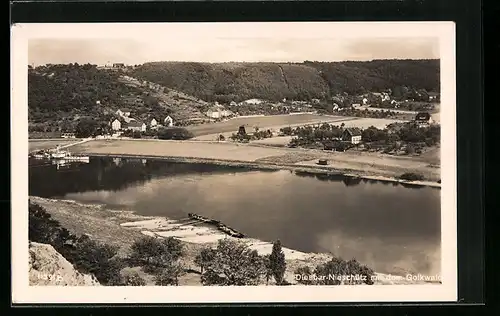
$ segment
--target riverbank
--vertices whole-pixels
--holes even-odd
[[[188,272],[179,280],[181,285],[201,285],[200,274],[195,272],[200,269],[194,262],[195,257],[204,246],[213,246],[220,238],[232,238],[215,229],[187,220],[172,220],[161,217],[140,216],[132,212],[107,208],[102,205],[81,204],[74,201],[49,199],[37,197],[30,197],[30,201],[43,206],[50,215],[72,233],[78,235],[87,234],[93,239],[106,244],[115,245],[120,248],[119,254],[127,255],[134,241],[145,235],[163,237],[173,237],[181,241],[185,250],[182,262]],[[295,284],[294,272],[298,267],[307,266],[313,269],[319,264],[327,261],[332,257],[328,254],[306,253],[287,248],[285,244],[283,250],[285,254],[287,265],[285,276],[290,283]],[[392,275],[376,273],[376,284],[413,284],[424,283],[424,281],[407,280],[404,275]],[[262,255],[271,253],[272,242],[252,238],[237,239],[244,242],[252,249],[254,249]],[[149,282],[153,282],[150,276],[133,267]]]
[[[428,160],[415,157],[393,157],[381,154],[358,152],[354,153],[344,152],[331,152],[313,149],[285,148],[227,142],[172,141],[152,140],[97,140],[72,146],[72,152],[93,156],[151,159],[191,163],[205,163],[261,169],[304,171],[319,173],[342,174],[367,179],[396,182],[411,185],[440,187],[440,168],[432,164]],[[424,180],[411,182],[398,179],[403,173],[415,173],[423,175]],[[328,165],[317,165],[319,158],[327,161]]]

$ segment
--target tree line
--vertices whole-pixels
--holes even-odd
[[[388,153],[402,149],[407,154],[421,153],[423,147],[431,147],[440,143],[440,125],[432,125],[425,127],[420,127],[412,122],[405,123],[395,123],[389,124],[386,128],[380,129],[373,126],[361,130],[361,139],[365,150],[380,150],[385,153]],[[291,140],[289,145],[292,147],[300,146],[305,147],[311,146],[318,142],[324,144],[336,141],[338,142],[334,148],[338,148],[342,151],[356,146],[344,143],[340,139],[345,128],[344,122],[339,126],[326,123],[317,126],[287,127],[280,129],[280,134],[286,136],[294,136]]]

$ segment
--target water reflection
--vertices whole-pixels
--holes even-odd
[[[165,216],[176,219],[185,218],[189,212],[217,219],[252,237],[270,241],[280,239],[285,246],[305,252],[330,252],[348,259],[354,257],[380,272],[393,273],[399,271],[410,271],[424,273],[439,271],[440,255],[440,190],[426,187],[414,190],[397,183],[387,183],[339,175],[269,170],[269,172],[206,164],[188,164],[152,160],[110,159],[92,158],[89,164],[72,165],[63,172],[52,165],[30,160],[30,195],[57,197],[133,210],[140,214],[150,216]]]

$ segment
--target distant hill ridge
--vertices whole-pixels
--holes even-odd
[[[141,120],[153,117],[161,120],[169,114],[177,121],[194,119],[201,120],[208,119],[203,113],[209,108],[209,102],[217,101],[221,103],[237,102],[254,98],[276,101],[286,98],[292,100],[328,99],[334,95],[345,92],[352,95],[370,91],[375,92],[402,87],[438,92],[440,88],[440,77],[439,60],[375,60],[367,62],[334,62],[272,63],[268,62],[254,63],[231,62],[225,63],[169,62],[153,62],[122,69],[101,69],[96,65],[62,64],[28,67],[28,96],[30,131],[37,132],[52,131],[56,129],[71,130],[80,118],[87,116],[104,124],[112,119],[114,112],[120,108],[130,108],[133,116]]]
[[[270,63],[271,62],[251,63],[230,62],[226,63],[167,62],[153,62],[143,64],[131,71],[132,75],[140,79],[157,83],[170,88],[175,89],[200,98],[206,101],[217,101],[221,102],[240,101],[252,98],[258,98],[276,101],[285,98],[299,100],[309,100],[313,98],[323,98],[340,93],[346,92],[352,94],[364,93],[368,91],[377,92],[401,86],[418,89],[424,89],[430,92],[439,92],[440,86],[440,75],[439,60],[375,60],[363,62],[354,61],[338,62]]]

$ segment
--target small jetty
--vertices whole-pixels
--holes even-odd
[[[245,235],[230,227],[224,224],[219,221],[212,219],[196,214],[192,213],[188,213],[188,217],[191,219],[197,220],[202,222],[206,224],[212,225],[214,226],[219,230],[230,236],[237,238],[243,238],[246,236]]]
[[[42,150],[36,151],[30,154],[30,156],[36,159],[42,159],[63,160],[69,162],[84,162],[88,163],[90,159],[90,157],[89,156],[77,155],[73,154],[68,151],[64,151],[59,149],[60,148],[57,148],[53,150]]]

